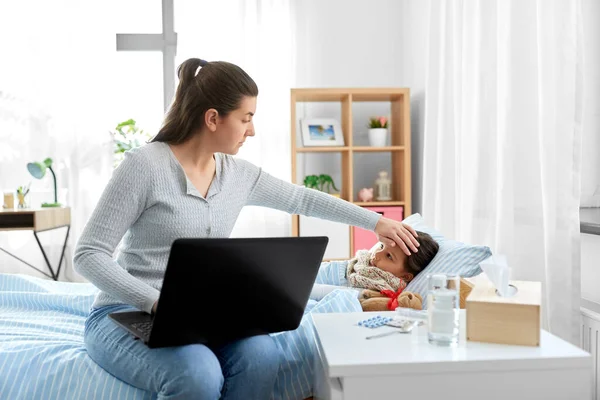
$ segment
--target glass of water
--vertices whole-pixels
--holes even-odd
[[[435,274],[427,276],[429,289],[427,299],[428,321],[428,337],[429,343],[441,346],[457,346],[459,338],[460,286],[460,276],[452,274]]]

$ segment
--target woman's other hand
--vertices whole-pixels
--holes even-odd
[[[419,244],[416,238],[418,233],[410,226],[385,217],[381,217],[378,222],[375,228],[375,232],[381,242],[387,245],[393,246],[398,245],[406,255],[411,255],[411,251],[417,253]]]

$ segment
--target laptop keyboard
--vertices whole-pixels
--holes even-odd
[[[151,321],[146,321],[144,322],[132,323],[131,326],[144,334],[145,337],[149,337],[152,327],[153,322]]]

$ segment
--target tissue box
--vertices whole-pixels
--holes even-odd
[[[541,304],[541,283],[528,281],[510,281],[509,284],[517,288],[517,293],[509,297],[502,297],[497,294],[495,288],[491,282],[481,282],[476,285],[466,300],[466,318],[467,340],[505,344],[539,346],[540,342],[541,316],[540,308]]]

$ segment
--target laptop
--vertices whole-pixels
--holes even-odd
[[[155,316],[141,311],[110,313],[109,318],[151,348],[175,346],[197,343],[209,345],[219,345],[250,336],[293,330],[299,326],[305,308],[328,242],[328,237],[284,237],[278,238],[177,239],[173,241]]]

